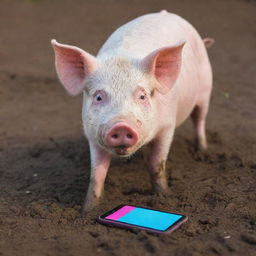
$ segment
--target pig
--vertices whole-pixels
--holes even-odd
[[[164,10],[158,13],[146,14],[131,21],[114,31],[101,48],[96,57],[75,46],[58,43],[54,38],[51,42],[55,53],[55,65],[59,79],[66,90],[72,95],[83,94],[82,120],[84,133],[88,140],[90,151],[91,167],[90,182],[84,206],[85,213],[97,206],[99,201],[103,194],[105,180],[112,156],[123,157],[129,157],[144,145],[148,144],[150,148],[148,167],[153,190],[160,193],[168,191],[168,184],[166,174],[166,162],[174,134],[175,129],[191,115],[195,128],[195,132],[199,147],[204,150],[207,148],[205,126],[212,86],[212,71],[206,48],[214,42],[210,38],[202,39],[193,26],[181,17]]]

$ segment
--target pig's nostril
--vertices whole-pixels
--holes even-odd
[[[113,134],[111,137],[115,139],[119,138],[118,137],[118,134]]]
[[[133,138],[132,134],[128,133],[126,136],[128,137],[126,138],[132,139]]]

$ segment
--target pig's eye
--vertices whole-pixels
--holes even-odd
[[[144,91],[140,91],[138,97],[139,95],[139,100],[142,100],[143,101],[147,99],[146,93]]]
[[[141,87],[138,87],[134,94],[136,102],[141,105],[146,106],[148,106],[150,104],[149,100],[148,95],[145,89]]]
[[[102,101],[102,97],[100,95],[96,95],[96,101],[99,101],[97,102]]]
[[[146,96],[145,98],[145,95],[141,94],[143,95],[140,95],[140,99],[143,100],[145,100]]]
[[[107,98],[106,92],[102,90],[99,90],[98,92],[97,90],[93,97],[93,104],[101,104],[105,102],[106,102]]]

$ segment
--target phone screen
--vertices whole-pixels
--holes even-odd
[[[137,226],[161,231],[165,231],[167,230],[178,222],[185,218],[185,216],[177,214],[165,212],[140,207],[125,205],[117,209],[102,215],[103,218],[109,220],[116,222],[124,223]]]

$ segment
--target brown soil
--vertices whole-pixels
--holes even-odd
[[[256,255],[256,138],[255,134],[256,124],[256,89],[255,61],[256,57],[256,1],[228,0],[224,1],[132,0],[97,0],[28,1],[22,0],[12,1],[2,0],[0,4],[0,105],[0,255],[126,255]],[[72,98],[65,93],[56,78],[53,62],[53,53],[48,40],[55,38],[64,43],[75,44],[95,54],[108,35],[117,27],[136,16],[165,9],[179,14],[189,20],[203,36],[215,37],[216,43],[209,51],[214,73],[214,89],[207,126],[209,151],[204,154],[195,151],[193,141],[193,130],[190,120],[177,130],[167,164],[167,171],[171,193],[167,197],[151,194],[148,174],[145,168],[147,160],[147,148],[141,151],[128,161],[114,161],[107,176],[104,202],[86,218],[81,216],[80,209],[86,194],[90,167],[88,146],[82,132],[80,116],[81,112],[81,97]],[[187,223],[170,235],[165,236],[153,235],[143,231],[130,231],[104,226],[96,222],[97,215],[122,203],[128,203],[186,214],[190,218]]]

